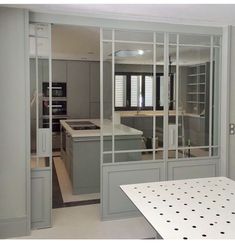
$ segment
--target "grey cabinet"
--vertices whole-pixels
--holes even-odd
[[[67,82],[67,61],[65,60],[53,60],[52,63],[52,81],[55,82]]]
[[[99,102],[100,100],[100,67],[99,62],[90,62],[90,102]]]
[[[89,63],[87,62],[75,61],[69,61],[67,65],[68,72],[67,79],[67,112],[69,117],[72,118],[89,118],[89,94],[90,90],[89,77]]]
[[[100,67],[99,62],[90,62],[90,118],[99,118],[100,116]]]

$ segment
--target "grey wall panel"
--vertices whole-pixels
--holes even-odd
[[[55,82],[67,82],[67,61],[63,60],[53,60],[52,63],[52,81]]]
[[[122,191],[119,186],[123,184],[129,184],[159,181],[163,179],[163,163],[150,163],[144,162],[142,163],[132,163],[116,165],[103,165],[103,175],[102,179],[103,199],[102,218],[106,219],[125,218],[129,216],[135,216],[138,212],[135,207],[127,197]]]
[[[30,92],[28,72],[29,68],[28,58],[27,35],[28,22],[27,15],[28,13],[21,9],[7,8],[0,8],[0,56],[1,60],[0,71],[0,98],[1,96],[0,111],[1,116],[0,123],[0,138],[2,138],[0,145],[0,153],[1,157],[0,170],[0,227],[6,223],[8,227],[8,231],[0,237],[3,237],[29,234],[29,198],[27,190],[29,187],[28,179],[29,181],[29,136],[30,132],[29,109],[29,96]],[[20,231],[16,230],[17,225]]]
[[[175,180],[184,179],[199,178],[210,177],[214,177],[218,176],[219,169],[218,164],[219,166],[219,160],[217,159],[209,159],[207,160],[200,160],[180,161],[174,161],[168,162],[168,180]]]
[[[43,228],[50,227],[51,225],[51,206],[52,202],[51,197],[51,182],[50,169],[46,169],[38,170],[32,170],[31,177],[31,220],[32,228]]]
[[[91,102],[90,105],[90,118],[98,118],[96,119],[100,118],[100,103],[98,102]]]
[[[89,118],[89,92],[90,87],[89,80],[89,65],[87,62],[75,61],[69,61],[67,65],[68,72],[67,89],[67,98],[68,104],[67,102],[68,110],[67,108],[68,115],[72,118]]]

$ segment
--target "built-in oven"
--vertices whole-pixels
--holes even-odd
[[[67,115],[67,101],[52,101],[52,115]],[[43,103],[43,115],[45,116],[49,115],[49,102],[48,100],[44,100]]]
[[[66,117],[61,117],[59,118],[53,118],[52,121],[52,132],[60,132],[60,120],[65,120],[68,118]],[[44,118],[43,121],[43,128],[49,128],[49,118]]]
[[[67,90],[66,83],[60,82],[53,82],[52,85],[52,97],[56,98],[56,97],[60,98],[58,97],[64,97],[64,99],[67,95]],[[43,82],[43,96],[45,97],[49,97],[49,83],[47,82]]]

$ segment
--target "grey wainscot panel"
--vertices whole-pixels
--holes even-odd
[[[103,164],[102,168],[103,172],[102,183],[103,204],[102,205],[102,220],[125,218],[137,216],[140,214],[136,208],[122,191],[119,186],[125,184],[131,184],[149,182],[154,182],[162,180],[164,176],[163,171],[163,163],[151,162],[141,162],[139,163],[125,163],[117,165],[113,164]]]
[[[51,225],[51,206],[52,202],[51,195],[51,185],[50,178],[51,180],[50,173],[51,169],[43,168],[44,169],[31,170],[31,222],[31,226],[33,229],[50,227]]]
[[[206,160],[198,159],[192,160],[172,161],[168,162],[168,180],[175,180],[184,179],[197,178],[210,177],[214,177],[219,176],[219,159],[214,158],[216,159],[204,159]]]

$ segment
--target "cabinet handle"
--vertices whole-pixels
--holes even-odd
[[[62,108],[62,105],[53,105],[50,107],[55,108]]]
[[[53,89],[62,90],[62,87],[50,87]],[[49,89],[49,87],[46,88]]]

